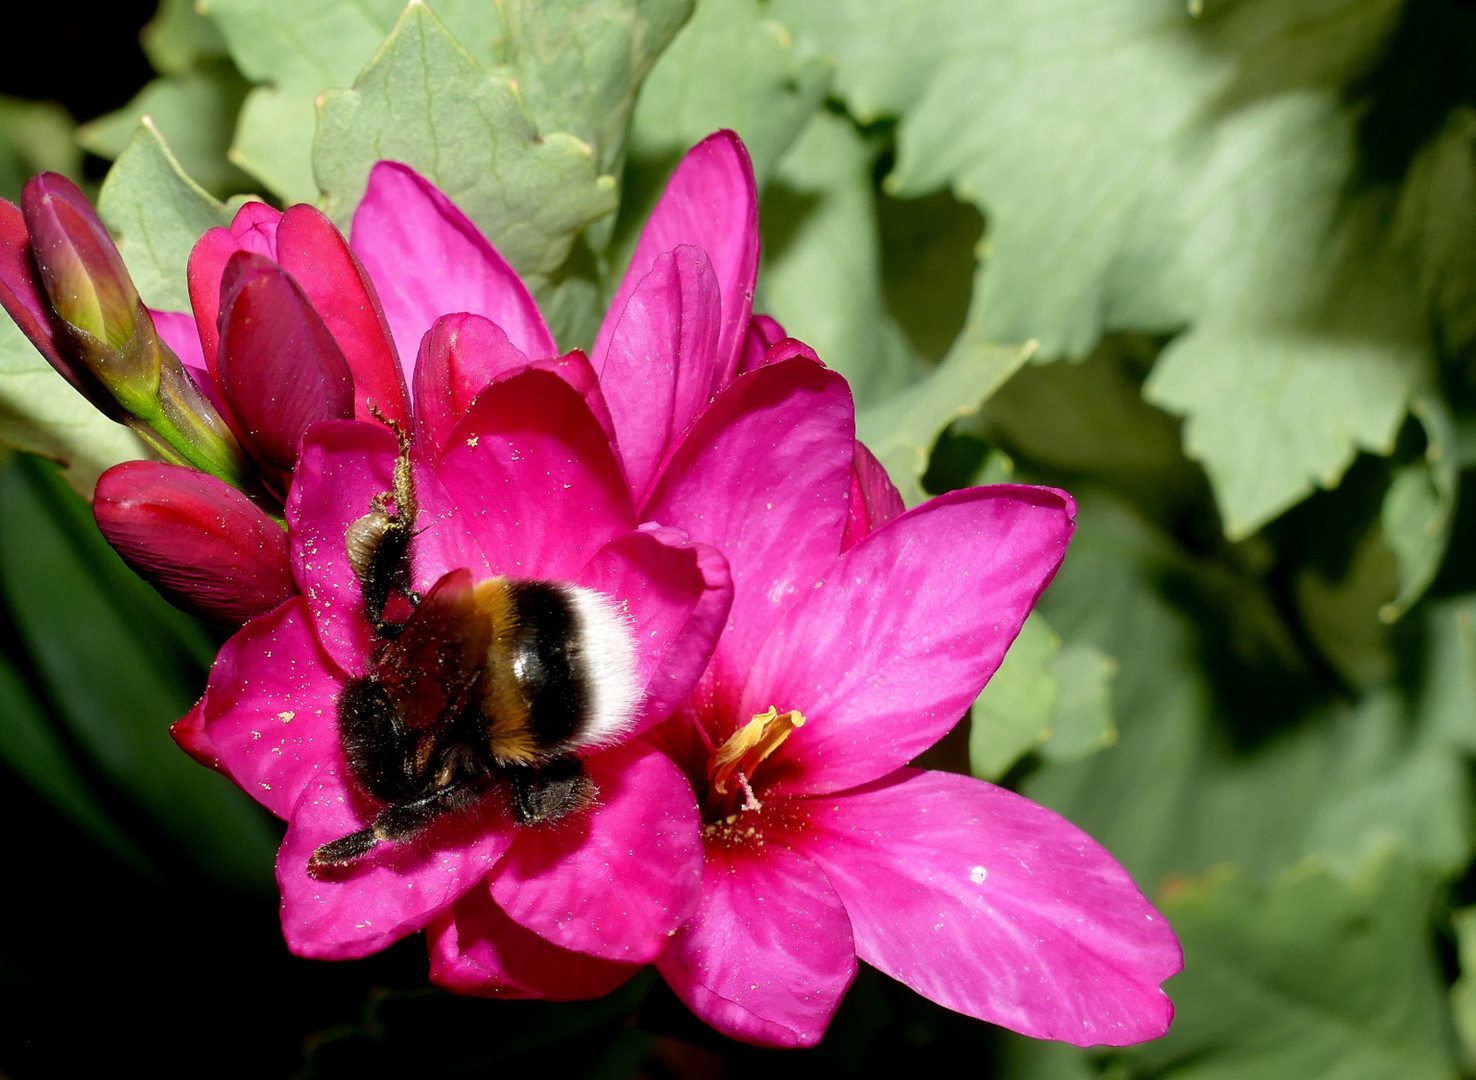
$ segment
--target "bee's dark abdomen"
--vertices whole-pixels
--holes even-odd
[[[589,688],[577,644],[580,639],[577,613],[563,591],[547,582],[523,581],[509,585],[517,613],[518,628],[514,649],[514,666],[521,674],[521,689],[529,707],[528,726],[535,741],[542,746],[556,746],[574,734],[587,717]]]
[[[406,730],[399,720],[383,685],[372,679],[359,679],[348,682],[340,696],[337,709],[338,727],[346,759],[357,780],[368,794],[381,801],[392,802],[418,793],[407,767],[409,752]]]

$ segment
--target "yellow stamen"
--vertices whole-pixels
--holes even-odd
[[[736,777],[739,785],[749,790],[747,781],[752,778],[755,769],[785,741],[793,729],[803,726],[805,719],[796,709],[780,714],[773,705],[765,713],[756,715],[716,750],[709,763],[709,777],[716,792],[722,795],[728,794]]]

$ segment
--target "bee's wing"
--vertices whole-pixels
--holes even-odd
[[[470,570],[460,568],[442,576],[417,605],[411,617],[381,657],[377,675],[395,701],[400,719],[414,730],[427,730],[463,711],[473,700],[485,666],[492,633],[492,623],[478,611]]]

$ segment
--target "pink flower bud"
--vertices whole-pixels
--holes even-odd
[[[134,460],[107,470],[97,484],[93,510],[102,533],[131,566],[180,608],[237,625],[272,610],[297,592],[290,568],[287,536],[282,527],[239,491],[212,476],[186,467]]]

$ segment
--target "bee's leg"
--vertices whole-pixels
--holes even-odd
[[[371,828],[351,834],[321,846],[314,851],[308,862],[308,873],[316,878],[322,871],[332,867],[345,866],[374,848],[380,840],[375,834],[375,830]]]
[[[512,789],[512,807],[516,825],[530,825],[559,819],[591,806],[598,796],[598,790],[585,771],[581,759],[570,755],[536,767],[516,767],[507,769]]]
[[[421,834],[437,817],[471,808],[483,798],[485,792],[467,783],[444,788],[410,801],[392,804],[381,811],[370,828],[348,835],[319,847],[308,860],[309,875],[318,876],[319,872],[328,868],[348,865],[383,842],[405,842]]]
[[[380,637],[394,637],[400,628],[397,624],[384,622],[384,611],[392,595],[399,591],[414,607],[420,599],[413,589],[411,542],[417,531],[418,503],[415,493],[409,435],[399,423],[386,417],[371,405],[371,411],[395,433],[398,447],[393,473],[392,490],[376,494],[371,501],[371,511],[351,525],[346,536],[348,558],[360,584],[368,620]],[[392,499],[394,504],[393,513],[387,507]]]

